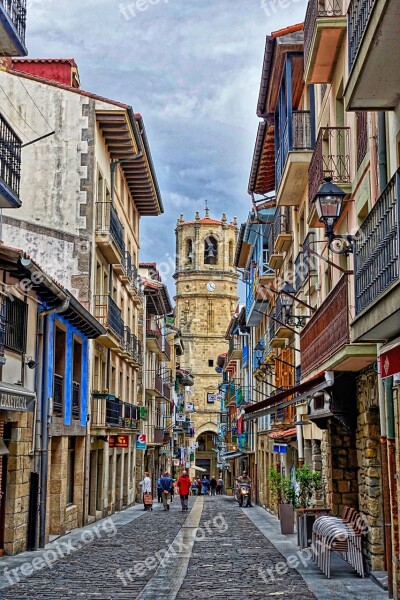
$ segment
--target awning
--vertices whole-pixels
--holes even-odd
[[[194,469],[197,471],[206,473],[208,472],[207,470],[203,468],[198,466],[194,466]]]
[[[296,436],[297,431],[295,427],[290,429],[282,430],[277,430],[269,432],[267,435],[269,438],[276,439],[287,438],[291,437]]]
[[[221,458],[225,461],[233,460],[237,458],[239,458],[243,456],[246,456],[245,453],[241,452],[234,452],[223,455]]]
[[[36,396],[35,392],[24,387],[14,384],[4,382],[0,382],[0,410],[7,410],[21,412],[33,412]]]
[[[325,379],[324,375],[318,375],[308,381],[293,387],[285,391],[270,397],[245,409],[245,419],[254,418],[258,418],[270,414],[272,414],[280,410],[303,400],[317,392],[329,387]],[[290,396],[299,392],[299,394],[289,400],[285,400]]]

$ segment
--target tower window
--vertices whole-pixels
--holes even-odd
[[[208,359],[208,365],[209,367],[213,367],[214,366],[214,362],[211,358],[209,361]]]
[[[214,236],[210,236],[205,239],[204,246],[204,264],[216,265],[218,260],[218,243]]]
[[[231,240],[229,243],[229,266],[233,266],[233,259],[234,261],[233,252],[233,243]]]
[[[186,256],[187,262],[192,263],[193,263],[193,244],[191,239],[187,239],[186,242]]]

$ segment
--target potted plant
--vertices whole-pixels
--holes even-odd
[[[297,504],[297,497],[296,490],[290,479],[286,477],[273,468],[271,467],[268,478],[270,482],[270,487],[277,500],[279,508],[279,516],[282,534],[290,534],[294,533],[294,510]]]
[[[311,507],[314,494],[320,491],[322,486],[321,479],[321,473],[318,471],[312,471],[308,465],[304,465],[300,468],[296,469],[296,481],[298,485],[298,493],[299,507],[297,511],[297,521],[298,543],[301,548],[307,547],[312,535],[312,529],[316,516],[314,512],[307,512],[307,509]]]

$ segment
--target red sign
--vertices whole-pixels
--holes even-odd
[[[109,439],[109,447],[112,448],[128,448],[129,446],[129,436],[125,435],[121,436],[110,436]]]
[[[381,354],[380,359],[380,363],[381,377],[384,378],[394,375],[400,372],[400,345],[399,345]]]

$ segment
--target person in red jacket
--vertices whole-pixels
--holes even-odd
[[[188,497],[190,492],[191,482],[190,478],[185,470],[184,470],[178,480],[177,485],[179,492],[178,491],[180,498],[182,507],[182,511],[188,511]]]

